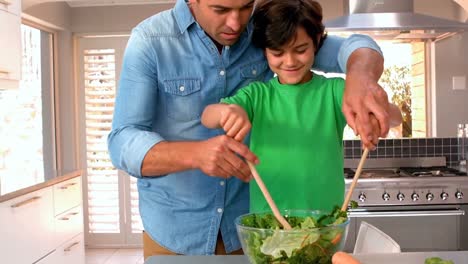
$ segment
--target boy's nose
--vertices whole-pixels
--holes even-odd
[[[229,13],[229,14],[226,21],[226,25],[233,31],[238,33],[241,27],[240,15],[238,11],[233,11]]]

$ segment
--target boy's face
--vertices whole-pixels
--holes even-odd
[[[254,7],[254,0],[189,0],[189,6],[195,18],[199,24],[210,37],[213,40],[218,44],[225,46],[233,45],[239,38],[241,34],[245,29],[248,23]]]
[[[315,49],[313,41],[302,27],[297,29],[296,35],[293,39],[278,50],[266,48],[265,53],[269,65],[272,71],[278,75],[279,81],[283,84],[299,84],[307,82],[311,79],[312,75],[311,68],[314,62],[315,54]]]

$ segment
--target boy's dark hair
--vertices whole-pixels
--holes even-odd
[[[321,5],[317,2],[313,0],[260,0],[255,8],[253,15],[253,22],[254,28],[253,30],[252,41],[255,46],[262,49],[268,48],[273,49],[279,49],[284,45],[290,42],[295,36],[298,27],[303,27],[307,34],[312,39],[317,53],[327,35],[323,32],[325,28],[322,22],[323,15]],[[319,40],[318,36],[322,36]]]

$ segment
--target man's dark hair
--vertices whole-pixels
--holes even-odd
[[[255,8],[253,15],[253,22],[254,28],[253,30],[252,41],[255,46],[262,49],[268,48],[273,49],[279,49],[286,44],[295,38],[298,27],[303,27],[307,34],[312,39],[317,53],[327,35],[323,32],[325,28],[322,22],[323,15],[321,6],[318,2],[311,0],[260,0]],[[318,36],[322,36],[319,40]]]

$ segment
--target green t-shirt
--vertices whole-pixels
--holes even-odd
[[[315,209],[330,210],[336,205],[341,206],[344,199],[343,155],[342,138],[346,120],[341,110],[344,87],[344,80],[340,78],[328,78],[315,74],[309,82],[298,85],[281,85],[276,77],[266,83],[255,82],[239,90],[234,96],[223,99],[222,103],[237,104],[245,109],[252,124],[250,139],[250,149],[260,158],[260,163],[257,167],[258,171],[279,209]],[[250,185],[250,212],[269,211],[270,209],[257,184],[253,180]]]

